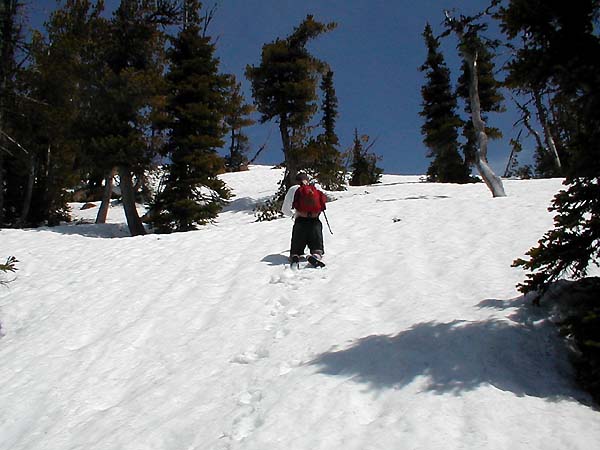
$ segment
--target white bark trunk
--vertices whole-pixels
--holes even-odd
[[[547,116],[546,110],[542,102],[541,95],[539,92],[534,91],[533,95],[535,102],[538,118],[539,121],[543,128],[546,145],[546,147],[551,154],[555,162],[556,167],[560,170],[562,167],[554,139],[551,133],[550,127]]]
[[[501,178],[495,174],[489,165],[487,158],[487,150],[488,138],[485,132],[485,123],[482,118],[478,88],[477,61],[477,55],[465,55],[465,59],[469,67],[470,77],[469,90],[471,109],[471,117],[473,125],[477,134],[478,142],[478,147],[475,157],[475,165],[484,181],[492,193],[493,197],[506,197]]]

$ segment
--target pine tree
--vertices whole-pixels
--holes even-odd
[[[229,154],[225,159],[226,167],[228,171],[236,172],[247,168],[248,162],[247,153],[249,149],[249,140],[243,129],[254,124],[256,122],[248,116],[254,112],[254,106],[247,104],[241,91],[241,84],[236,81],[234,76],[230,76],[232,77],[227,97],[228,97],[224,119],[228,127],[229,139]]]
[[[323,133],[317,137],[316,141],[318,150],[318,155],[315,169],[317,178],[323,187],[327,190],[341,190],[345,189],[345,173],[342,160],[342,155],[339,149],[339,139],[336,133],[335,128],[336,121],[338,114],[338,101],[335,90],[333,80],[334,73],[329,69],[323,77],[321,84],[321,91],[323,96],[321,108],[323,115],[321,122],[323,129]]]
[[[102,12],[102,2],[94,6],[88,0],[67,0],[63,6],[52,14],[46,25],[46,36],[36,32],[29,47],[32,58],[30,66],[22,73],[22,85],[27,97],[22,103],[18,129],[29,151],[27,158],[21,160],[20,166],[15,166],[11,180],[20,192],[16,197],[21,205],[17,225],[35,225],[46,222],[50,225],[56,225],[62,220],[69,220],[67,189],[76,185],[79,180],[78,167],[81,161],[80,117],[84,108],[89,108],[84,99],[86,53],[90,50],[94,24]]]
[[[499,0],[492,0],[491,4],[485,11],[474,16],[467,16],[461,15],[457,18],[452,17],[449,12],[445,11],[445,22],[446,30],[445,35],[453,33],[457,36],[459,42],[458,49],[464,63],[468,80],[468,97],[469,109],[473,133],[467,132],[467,140],[475,141],[477,145],[469,147],[465,153],[469,158],[471,152],[473,159],[472,163],[476,168],[494,197],[502,197],[506,196],[501,178],[494,173],[487,159],[488,141],[487,127],[484,119],[486,110],[482,108],[482,100],[487,101],[486,75],[484,71],[483,95],[480,91],[480,84],[479,80],[480,74],[479,66],[480,62],[480,53],[484,52],[480,33],[487,29],[487,24],[481,23],[480,19],[489,14],[490,10],[497,5]],[[484,55],[484,67],[486,59]]]
[[[310,14],[286,39],[278,39],[263,46],[260,66],[246,66],[246,77],[251,81],[254,100],[258,110],[261,114],[261,124],[277,118],[282,141],[286,170],[284,184],[287,189],[293,184],[295,176],[302,162],[302,153],[306,131],[306,126],[317,110],[317,74],[323,69],[323,63],[310,54],[306,47],[311,40],[335,28],[335,23],[324,24],[315,20]]]
[[[566,176],[564,189],[555,196],[549,211],[555,212],[554,227],[539,240],[538,245],[527,252],[528,259],[517,259],[514,264],[528,270],[526,281],[518,286],[522,293],[535,293],[535,303],[559,279],[566,276],[576,281],[568,284],[568,291],[558,290],[558,295],[566,297],[570,307],[567,318],[561,322],[561,331],[575,345],[574,360],[578,380],[592,395],[596,401],[600,401],[600,308],[598,300],[600,285],[597,277],[587,278],[589,267],[600,264],[600,109],[600,38],[597,31],[600,3],[595,0],[582,0],[575,2],[544,2],[540,0],[511,0],[501,11],[502,27],[510,39],[520,38],[523,43],[510,65],[511,76],[524,86],[546,87],[552,94],[553,119],[563,151],[561,158]]]
[[[19,192],[15,187],[15,183],[10,180],[9,172],[15,169],[10,167],[18,164],[19,160],[26,159],[26,153],[13,136],[14,124],[10,119],[18,116],[16,109],[16,96],[17,92],[16,81],[18,66],[16,59],[17,46],[21,39],[21,11],[22,3],[16,0],[0,0],[0,228],[14,223],[21,205],[12,197]]]
[[[102,149],[105,157],[105,167],[116,167],[119,177],[124,210],[131,235],[146,234],[135,205],[136,194],[133,182],[134,177],[141,178],[144,172],[150,165],[155,153],[152,137],[153,124],[156,112],[161,106],[163,85],[165,32],[160,28],[172,24],[177,18],[174,1],[130,0],[122,0],[109,23],[110,38],[106,50],[106,67],[102,83],[103,101],[99,106],[103,111],[103,127],[107,132],[98,142],[97,147]]]
[[[545,137],[550,136],[556,141],[555,149],[548,145],[551,154],[538,158],[541,164],[538,172],[552,176],[558,174],[567,175],[587,171],[589,166],[584,155],[581,159],[579,137],[586,124],[581,122],[580,96],[592,99],[587,93],[594,88],[595,81],[588,56],[595,51],[598,17],[593,17],[598,6],[595,0],[582,0],[572,4],[568,3],[547,5],[542,1],[521,0],[512,2],[499,13],[504,31],[510,36],[521,36],[521,44],[517,49],[515,56],[508,65],[509,73],[506,83],[512,88],[534,97]],[[555,159],[554,170],[549,171],[548,159]],[[581,92],[573,91],[583,87]]]
[[[370,151],[375,141],[369,142],[369,136],[365,135],[359,137],[358,130],[355,129],[353,145],[351,152],[352,161],[351,166],[352,175],[349,182],[350,186],[360,186],[374,184],[378,182],[381,177],[383,170],[377,167],[377,156]]]
[[[521,37],[526,44],[517,53],[517,58],[512,64],[511,70],[518,71],[520,78],[530,77],[538,85],[548,85],[557,90],[562,99],[561,104],[567,104],[571,118],[577,125],[565,139],[570,158],[570,162],[565,183],[567,189],[556,194],[550,209],[556,213],[553,229],[546,233],[537,246],[528,251],[529,260],[518,259],[515,264],[530,271],[525,282],[519,286],[522,292],[543,292],[555,281],[567,274],[576,279],[586,276],[590,264],[598,264],[600,254],[600,126],[600,63],[597,57],[600,52],[600,39],[595,31],[595,24],[600,11],[598,2],[587,0],[568,4],[557,2],[547,3],[540,0],[512,0],[501,12],[503,27],[509,38]]]
[[[422,88],[423,108],[420,114],[426,121],[421,129],[424,139],[424,143],[429,149],[428,157],[433,158],[427,173],[428,180],[436,182],[465,183],[471,180],[469,167],[461,158],[458,152],[458,128],[463,124],[456,112],[457,102],[452,92],[450,80],[450,72],[445,63],[443,55],[439,49],[439,39],[434,36],[431,26],[427,24],[423,34],[428,50],[426,62],[419,69],[426,74],[427,82]]]
[[[477,66],[478,88],[481,118],[486,123],[485,132],[489,140],[499,139],[503,136],[499,128],[487,126],[488,120],[488,113],[492,112],[499,113],[506,111],[503,105],[504,98],[500,90],[500,84],[495,78],[494,54],[490,50],[490,46],[495,46],[494,42],[484,43],[478,34],[474,34],[470,39],[468,45],[470,53],[477,55]],[[471,120],[466,120],[464,125],[462,133],[466,140],[462,148],[466,163],[470,165],[475,162],[478,144],[476,131]],[[463,61],[460,75],[458,81],[457,94],[465,100],[465,111],[469,117],[472,113],[470,98],[470,67],[468,61]]]
[[[224,170],[224,162],[216,150],[224,145],[223,138],[225,134],[224,117],[232,78],[218,73],[219,62],[214,55],[215,49],[209,37],[203,36],[202,21],[198,14],[201,5],[195,0],[187,0],[186,5],[187,11],[185,23],[177,37],[172,40],[172,47],[168,53],[170,68],[167,77],[169,92],[166,109],[167,117],[163,125],[170,131],[166,149],[171,161],[166,170],[165,189],[158,194],[153,210],[151,222],[158,232],[189,231],[214,219],[229,196],[225,183],[216,176]]]

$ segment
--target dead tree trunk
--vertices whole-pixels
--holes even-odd
[[[488,162],[487,155],[488,137],[485,131],[485,123],[481,115],[481,108],[479,92],[477,61],[478,56],[477,51],[471,48],[469,39],[473,38],[473,33],[468,39],[464,28],[469,27],[474,18],[464,17],[459,21],[451,17],[449,12],[445,10],[445,22],[447,27],[456,34],[461,44],[461,50],[464,60],[468,67],[469,77],[469,98],[471,109],[471,118],[477,138],[477,149],[474,156],[474,163],[485,183],[492,193],[493,197],[506,197],[501,178],[494,173]]]
[[[113,190],[113,180],[116,169],[114,168],[107,172],[105,179],[105,184],[101,204],[97,216],[95,223],[98,224],[102,224],[106,223],[109,208]]]
[[[482,118],[478,88],[477,61],[477,55],[465,54],[465,60],[468,64],[470,77],[469,88],[469,93],[471,109],[471,117],[478,141],[478,148],[475,154],[475,165],[486,184],[492,193],[493,197],[506,197],[501,178],[495,174],[489,165],[487,158],[487,153],[488,137],[485,131],[485,123]]]
[[[293,151],[291,143],[291,138],[290,136],[286,118],[281,118],[279,127],[281,135],[283,148],[284,152],[286,169],[284,182],[286,191],[295,184],[295,179],[298,169],[295,155],[293,155]]]
[[[554,159],[555,165],[559,171],[562,169],[561,161],[560,160],[554,139],[551,132],[546,109],[543,104],[540,91],[534,90],[532,94],[536,107],[538,119],[543,129],[547,149],[550,153]]]
[[[129,230],[132,236],[142,235],[146,234],[145,229],[136,209],[135,196],[131,173],[128,167],[124,166],[118,166],[118,172],[120,180],[120,185],[123,204]]]

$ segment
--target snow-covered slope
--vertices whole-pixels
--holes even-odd
[[[15,255],[20,261],[16,280],[0,292],[0,450],[37,450],[372,449],[592,449],[600,440],[600,414],[590,406],[589,398],[576,387],[563,345],[542,311],[529,307],[514,289],[524,274],[510,265],[540,238],[552,223],[547,207],[561,180],[505,181],[508,198],[493,199],[483,184],[462,186],[419,183],[418,177],[385,175],[381,184],[336,193],[327,211],[334,235],[325,234],[327,268],[291,271],[286,263],[292,220],[257,223],[251,209],[275,191],[281,171],[255,166],[249,172],[223,175],[237,196],[215,224],[194,232],[127,238],[122,213],[113,207],[107,225],[72,225],[50,229],[0,231],[0,257]],[[81,218],[96,216],[94,210],[74,211]]]

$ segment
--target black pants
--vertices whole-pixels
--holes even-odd
[[[292,232],[291,248],[290,255],[300,255],[304,254],[305,247],[308,246],[311,254],[324,254],[322,227],[321,221],[317,218],[311,218],[297,217],[295,220]]]

